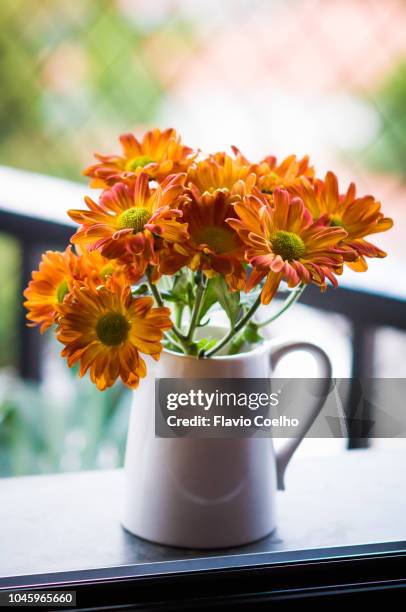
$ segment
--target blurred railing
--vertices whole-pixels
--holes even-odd
[[[65,181],[17,170],[0,168],[0,177],[2,184],[0,199],[0,231],[11,235],[19,241],[22,261],[20,279],[21,292],[30,279],[32,270],[37,268],[41,253],[47,249],[64,249],[72,234],[72,226],[62,221],[64,212],[84,193],[85,187]],[[362,422],[353,418],[361,397],[357,379],[373,376],[374,353],[375,349],[374,336],[379,327],[390,327],[400,330],[406,330],[405,301],[402,297],[391,296],[341,285],[338,292],[327,292],[323,294],[315,287],[309,287],[300,299],[302,303],[326,312],[338,313],[350,322],[352,333],[352,359],[351,374],[352,382],[346,408],[349,426],[349,448],[359,448],[368,446],[367,432],[362,429]],[[20,303],[18,339],[18,370],[23,379],[39,380],[41,375],[41,335],[27,327],[21,299]],[[20,193],[13,191],[12,199],[7,199],[7,181],[10,177],[19,188]],[[31,205],[26,201],[29,196]]]
[[[22,292],[27,285],[31,277],[32,270],[37,269],[42,252],[48,249],[62,250],[66,248],[74,230],[66,214],[66,210],[72,207],[83,197],[86,187],[72,182],[24,171],[0,166],[0,232],[11,235],[18,241],[20,248],[20,277],[19,282],[20,292],[18,320],[18,370],[22,378],[30,380],[39,380],[41,375],[40,357],[41,353],[41,336],[26,325],[26,314],[22,305]]]

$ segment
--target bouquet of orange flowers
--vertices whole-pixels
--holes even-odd
[[[233,146],[231,155],[221,152],[205,156],[184,145],[174,129],[155,130],[146,133],[140,142],[131,133],[121,136],[122,155],[96,155],[97,163],[84,170],[100,193],[98,201],[85,197],[86,208],[67,212],[79,226],[65,252],[46,251],[24,294],[30,325],[39,325],[41,333],[53,325],[69,366],[79,363],[81,377],[89,370],[91,380],[102,390],[111,386],[119,376],[125,385],[135,389],[147,372],[142,353],[158,360],[163,348],[208,359],[219,351],[238,352],[261,340],[260,327],[271,320],[256,323],[253,317],[259,307],[270,303],[283,281],[290,291],[286,302],[272,320],[296,300],[309,283],[317,284],[323,292],[329,283],[335,287],[345,265],[357,271],[366,271],[366,258],[386,256],[384,252],[365,239],[368,235],[388,230],[393,222],[382,214],[380,203],[372,196],[357,197],[354,183],[342,194],[335,175],[329,171],[323,180],[316,177],[307,157],[299,160],[293,154],[279,163],[272,155],[255,164]],[[220,341],[206,336],[195,341],[196,329],[207,325],[211,311],[217,307],[224,309],[229,322],[229,329]]]

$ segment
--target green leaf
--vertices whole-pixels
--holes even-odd
[[[149,288],[147,284],[145,283],[138,285],[134,285],[132,288],[132,292],[133,296],[143,295],[148,293],[149,292]]]
[[[208,280],[200,311],[200,315],[198,324],[199,326],[203,325],[202,322],[203,319],[210,309],[218,300],[217,294],[214,287],[213,278]]]
[[[224,310],[230,322],[232,328],[234,328],[241,311],[240,296],[240,292],[231,292],[224,279],[222,276],[218,275],[212,279],[213,290],[218,301]]]
[[[217,339],[203,338],[199,340],[197,344],[198,352],[203,351],[207,351],[213,347],[217,342]]]
[[[191,298],[191,292],[193,295],[193,286],[191,280],[190,274],[188,270],[185,270],[175,275],[175,279],[172,287],[170,291],[173,297],[175,302],[181,303],[185,305],[190,306]]]
[[[163,346],[167,349],[173,352],[180,353],[182,353],[182,350],[175,344],[169,340],[168,339],[164,339],[163,342]]]
[[[249,321],[245,328],[243,333],[245,341],[251,344],[255,344],[263,341],[263,336],[260,334],[258,325],[253,322],[254,321]]]
[[[244,334],[240,333],[235,337],[229,345],[228,354],[231,355],[238,354],[244,346],[245,344]]]
[[[258,325],[251,320],[242,331],[234,337],[232,341],[229,346],[228,354],[230,355],[237,354],[241,352],[245,352],[250,350],[257,344],[264,340],[263,336],[260,334],[259,330]]]

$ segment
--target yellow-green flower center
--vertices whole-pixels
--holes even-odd
[[[289,261],[298,260],[304,256],[306,249],[305,245],[301,237],[294,233],[288,231],[280,230],[273,233],[270,239],[274,254],[280,255],[285,260]]]
[[[64,299],[64,298],[69,291],[68,284],[66,280],[64,279],[58,286],[56,292],[57,301],[58,303],[62,303]]]
[[[118,225],[119,229],[133,229],[135,233],[139,232],[143,230],[145,225],[151,217],[151,213],[146,208],[140,207],[132,207],[121,213],[118,219]]]
[[[145,167],[146,165],[154,162],[154,160],[148,156],[144,155],[133,158],[126,163],[126,170],[131,171],[135,171],[136,169]]]
[[[330,220],[330,226],[335,227],[340,227],[345,229],[345,226],[341,218],[334,216],[332,216]]]
[[[265,178],[264,182],[264,186],[261,190],[264,194],[268,195],[272,195],[277,187],[284,188],[283,184],[281,182],[281,178],[278,174],[274,172],[270,172]]]
[[[127,338],[130,326],[125,316],[120,313],[110,312],[101,317],[98,321],[96,327],[96,334],[99,340],[104,344],[108,346],[117,346],[123,343]]]
[[[200,230],[195,237],[197,243],[206,245],[213,251],[218,254],[221,254],[229,252],[235,249],[237,245],[235,234],[229,229],[216,226],[208,226]]]
[[[108,263],[100,270],[100,274],[101,278],[105,279],[113,274],[114,269],[113,264],[109,263]]]

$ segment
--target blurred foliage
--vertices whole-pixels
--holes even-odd
[[[119,385],[103,393],[97,392],[88,380],[73,380],[61,387],[59,394],[47,386],[24,382],[3,370],[0,381],[0,476],[32,474],[100,468],[113,468],[123,464],[130,403],[130,392]]]
[[[0,234],[0,261],[2,262],[0,276],[0,368],[12,364],[16,364],[16,348],[17,320],[20,309],[18,304],[19,296],[19,274],[20,260],[18,244],[16,240],[3,234]]]
[[[87,0],[83,3],[59,0],[1,0],[0,8],[0,163],[52,175],[79,180],[83,166],[89,165],[94,150],[107,150],[116,144],[118,134],[138,126],[154,122],[167,85],[163,80],[171,77],[172,61],[179,66],[179,55],[187,52],[191,34],[190,26],[175,15],[169,18],[160,11],[152,11],[152,19],[142,19],[137,11],[126,11],[126,3],[118,0]],[[71,371],[63,384],[65,366],[55,354],[53,359],[60,364],[60,372],[45,373],[44,382],[41,386],[22,382],[6,369],[0,374],[0,475],[31,474],[122,465],[128,418],[129,392],[118,386],[101,394],[89,381],[78,380]],[[22,298],[19,292],[19,252],[17,242],[0,234],[0,256],[2,263],[0,286],[0,367],[15,365],[18,304]],[[57,379],[57,393],[49,394],[49,379]],[[163,72],[162,44],[167,50],[167,73]]]
[[[81,168],[89,163],[93,151],[103,147],[110,148],[119,133],[154,120],[165,90],[157,52],[161,39],[165,36],[165,44],[174,58],[185,49],[179,42],[189,38],[189,26],[175,17],[162,23],[159,19],[152,23],[131,17],[125,10],[125,3],[113,0],[70,2],[63,0],[1,0],[0,8],[0,162],[31,170],[79,180]]]
[[[366,160],[373,169],[396,173],[406,178],[406,61],[402,60],[384,80],[378,89],[372,93],[371,103],[379,113],[381,124],[380,134],[375,143],[369,145],[366,154]]]

